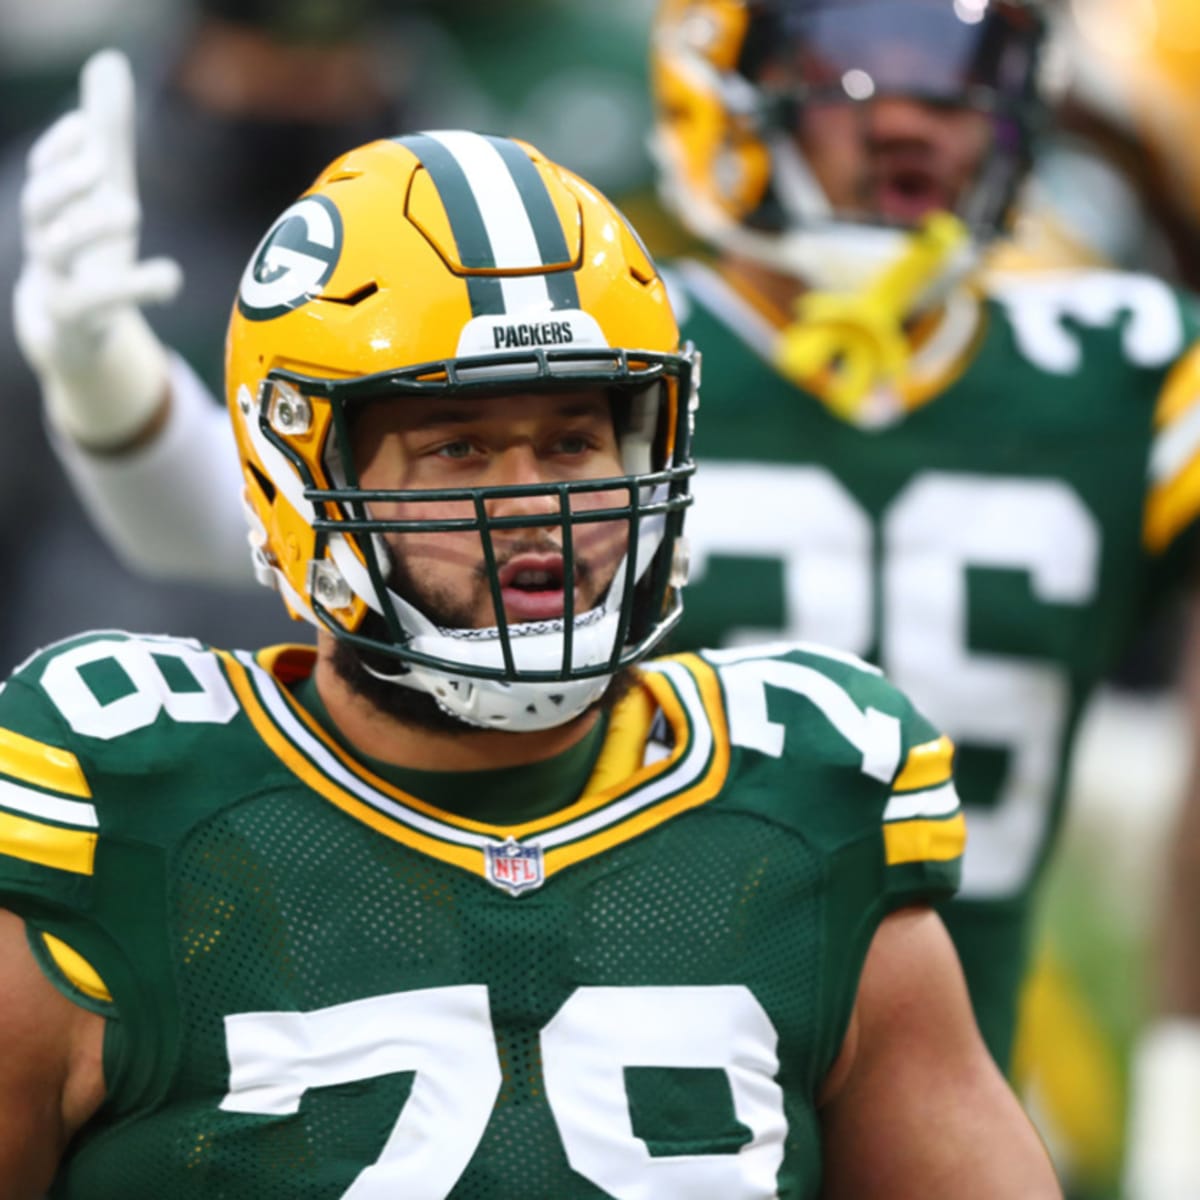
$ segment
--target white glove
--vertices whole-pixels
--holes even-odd
[[[1196,1200],[1200,1195],[1200,1019],[1161,1018],[1139,1037],[1132,1060],[1130,1111],[1123,1196],[1131,1200]]]
[[[14,323],[18,344],[41,384],[51,426],[91,450],[114,450],[130,443],[149,427],[168,399],[167,353],[143,317],[138,306],[172,299],[183,282],[178,263],[165,258],[137,262],[140,214],[135,175],[134,79],[127,58],[117,50],[102,50],[85,63],[80,79],[80,106],[57,120],[31,148],[21,200],[24,263],[14,291]]]

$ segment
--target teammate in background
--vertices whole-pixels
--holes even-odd
[[[1144,5],[1126,0],[1077,1],[1071,5],[1074,79],[1065,110],[1067,167],[1056,172],[1060,186],[1051,198],[1067,205],[1082,192],[1080,175],[1071,173],[1071,149],[1099,157],[1126,186],[1130,197],[1117,208],[1108,197],[1092,197],[1093,208],[1106,216],[1092,244],[1119,262],[1136,256],[1191,287],[1200,286],[1200,148],[1194,127],[1200,92],[1200,8],[1186,0],[1158,0]],[[1200,784],[1194,780],[1184,793],[1184,804],[1163,840],[1169,851],[1157,897],[1158,923],[1151,940],[1157,951],[1154,978],[1145,990],[1154,1018],[1139,1036],[1132,1058],[1125,1175],[1121,1195],[1125,1200],[1194,1200],[1200,1189],[1200,1026],[1200,878],[1195,867],[1200,836]],[[1183,693],[1190,709],[1200,703],[1194,654],[1183,663]]]
[[[1133,638],[1148,610],[1181,582],[1194,554],[1199,389],[1192,304],[1151,278],[1106,272],[1042,273],[988,285],[941,225],[910,233],[928,212],[955,211],[973,231],[971,249],[981,253],[1004,228],[1041,113],[1034,89],[1040,28],[1030,5],[990,3],[968,22],[959,5],[897,1],[877,4],[666,4],[656,30],[657,133],[668,191],[683,219],[720,249],[716,268],[680,266],[683,330],[706,348],[706,423],[696,444],[702,480],[691,526],[694,571],[682,644],[786,634],[826,641],[874,660],[924,705],[955,739],[970,836],[961,895],[942,910],[963,963],[982,1030],[999,1062],[1008,1065],[1039,877],[1054,844],[1072,743],[1084,703]],[[1192,1186],[1197,1170],[1161,1152],[1194,1153],[1195,1141],[1159,1119],[1151,1159]],[[799,385],[777,366],[781,337],[810,356]],[[807,302],[808,325],[785,334],[806,285],[824,294]],[[847,348],[843,361],[819,356],[828,346]],[[755,520],[738,503],[753,488]]]
[[[684,221],[718,247],[717,265],[680,264],[681,325],[706,351],[706,424],[696,443],[703,479],[691,528],[693,572],[684,642],[742,641],[781,631],[834,644],[876,662],[928,707],[954,738],[970,834],[961,898],[945,908],[989,1047],[1007,1065],[1036,882],[1053,842],[1069,752],[1082,704],[1135,630],[1140,617],[1185,563],[1200,499],[1190,481],[1197,466],[1195,311],[1155,279],[1107,272],[1063,271],[1010,280],[989,292],[978,274],[979,254],[1004,231],[1042,113],[1036,86],[1043,26],[1036,4],[999,0],[968,10],[947,0],[810,0],[768,5],[668,0],[655,25],[656,134],[667,194]]]
[[[960,896],[942,912],[956,942],[984,1033],[1001,1063],[1008,1065],[1038,879],[1054,847],[1074,737],[1085,702],[1138,636],[1156,606],[1168,607],[1195,567],[1200,387],[1194,302],[1146,277],[1085,269],[985,279],[978,263],[1001,246],[1045,111],[1035,90],[1040,33],[1035,5],[823,2],[774,4],[664,3],[654,40],[659,150],[668,196],[687,225],[719,250],[716,268],[680,267],[683,330],[706,348],[706,421],[697,443],[702,483],[690,527],[695,568],[682,644],[770,636],[778,629],[831,642],[878,662],[954,736],[971,835]],[[1200,1042],[1193,1019],[1152,1028],[1137,1058],[1126,1192],[1138,1200],[1193,1197],[1200,1174]],[[1195,957],[1195,836],[1175,840],[1175,893],[1163,948],[1168,1014],[1200,1013]],[[805,302],[809,328],[782,336],[813,355],[812,326],[849,359],[802,373],[798,388],[780,375],[779,339],[804,288],[834,296]],[[948,247],[937,271],[938,225],[913,241],[907,232],[932,210],[952,210],[971,227],[973,259]],[[850,370],[865,345],[879,374],[849,402]],[[750,487],[774,499],[752,524],[739,519],[734,500]],[[898,305],[898,294],[932,261],[921,293]],[[1187,824],[1196,826],[1200,789],[1193,784]],[[1198,693],[1185,695],[1194,726]],[[744,419],[752,395],[757,420]]]
[[[269,229],[242,276],[229,331],[226,387],[262,569],[292,613],[317,625],[317,645],[228,653],[176,638],[93,632],[34,654],[0,692],[0,964],[0,1165],[12,1200],[55,1190],[91,1196],[473,1195],[1035,1197],[1059,1195],[1046,1154],[980,1039],[950,941],[929,905],[953,890],[964,836],[947,743],[875,670],[843,654],[765,649],[645,661],[678,619],[698,368],[640,240],[604,197],[520,142],[453,131],[376,141],[337,159]]]

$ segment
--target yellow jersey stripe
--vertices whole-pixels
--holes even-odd
[[[544,854],[546,875],[594,855],[653,828],[688,810],[708,802],[720,793],[728,777],[731,751],[719,680],[715,670],[698,656],[686,653],[665,661],[682,665],[697,687],[705,715],[711,728],[713,743],[707,766],[700,778],[689,786],[652,804],[590,836],[547,849]],[[665,680],[660,680],[664,691],[656,694],[662,700],[668,686]],[[647,672],[648,682],[656,681],[656,673]]]
[[[1190,349],[1171,370],[1160,393],[1154,416],[1156,435],[1151,447],[1149,465],[1150,491],[1144,515],[1143,543],[1151,553],[1160,553],[1200,512],[1200,345]]]
[[[65,750],[39,742],[8,729],[0,729],[0,772],[28,784],[78,797],[91,798],[91,791],[76,756]]]
[[[1153,488],[1147,500],[1143,523],[1143,542],[1147,550],[1156,554],[1166,549],[1174,539],[1200,512],[1200,457],[1196,457],[1180,474],[1167,483]]]
[[[583,797],[625,786],[630,778],[644,765],[646,743],[657,709],[652,692],[646,687],[637,687],[631,689],[620,701],[611,714],[605,741],[583,792]]]
[[[1200,403],[1188,409],[1176,420],[1158,432],[1151,444],[1148,465],[1149,478],[1152,484],[1165,484],[1175,477],[1191,463],[1200,453]]]
[[[97,834],[76,829],[65,829],[0,811],[0,854],[57,869],[88,875],[93,873]]]
[[[61,972],[80,992],[94,999],[111,1002],[112,996],[99,974],[86,959],[71,947],[53,935],[43,932],[41,936],[50,955]]]
[[[1154,428],[1162,429],[1174,423],[1200,400],[1200,344],[1189,349],[1176,363],[1168,374],[1158,398],[1154,414]]]
[[[922,789],[945,783],[951,776],[954,747],[949,738],[944,735],[936,739],[912,747],[906,757],[904,766],[893,784],[893,790],[898,792]]]
[[[915,411],[943,393],[960,378],[973,363],[987,330],[988,318],[986,309],[975,292],[963,289],[951,294],[943,308],[917,327],[910,337],[910,355],[907,367],[894,384],[906,412]]]
[[[892,823],[884,826],[886,861],[889,866],[922,861],[946,861],[962,856],[966,840],[966,824],[961,810],[948,820],[922,819]]]

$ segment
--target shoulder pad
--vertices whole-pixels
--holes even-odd
[[[806,644],[702,652],[702,657],[717,669],[724,694],[731,746],[746,754],[780,763],[772,786],[790,797],[800,831],[835,842],[872,842],[880,848],[894,894],[946,895],[956,887],[965,839],[965,824],[953,779],[953,745],[876,668],[850,654]]]
[[[120,631],[99,631],[65,640],[33,654],[0,689],[0,859],[90,875],[98,838],[106,819],[102,802],[123,801],[130,790],[149,786],[159,768],[194,770],[195,756],[188,755],[189,742],[212,726],[229,724],[241,709],[215,654],[195,641],[133,635]]]
[[[19,667],[11,678],[39,694],[41,707],[50,708],[79,740],[101,744],[94,750],[152,726],[222,724],[232,720],[239,707],[221,669],[218,653],[192,639],[133,634],[107,629],[68,639],[36,653]]]

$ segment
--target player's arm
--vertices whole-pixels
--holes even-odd
[[[101,1060],[104,1019],[73,1004],[46,979],[29,948],[23,920],[0,909],[0,1074],[0,1200],[34,1200],[46,1192],[70,1138],[96,1110],[105,1096]]]
[[[127,59],[115,50],[95,54],[81,71],[79,106],[56,121],[32,146],[21,201],[24,259],[12,302],[18,345],[38,380],[54,448],[95,524],[127,565],[149,574],[222,583],[250,583],[253,578],[240,499],[242,480],[227,416],[183,361],[161,344],[142,313],[143,306],[171,299],[182,283],[178,265],[167,258],[140,260],[137,246],[141,214],[135,171],[134,83]]]
[[[968,1196],[975,1200],[1039,1200],[1061,1196],[1049,1158],[1034,1129],[988,1053],[976,1026],[958,959],[942,923],[930,908],[904,908],[890,915],[880,925],[867,955],[846,1040],[827,1082],[822,1106],[825,1165],[824,1200],[930,1200]]]

